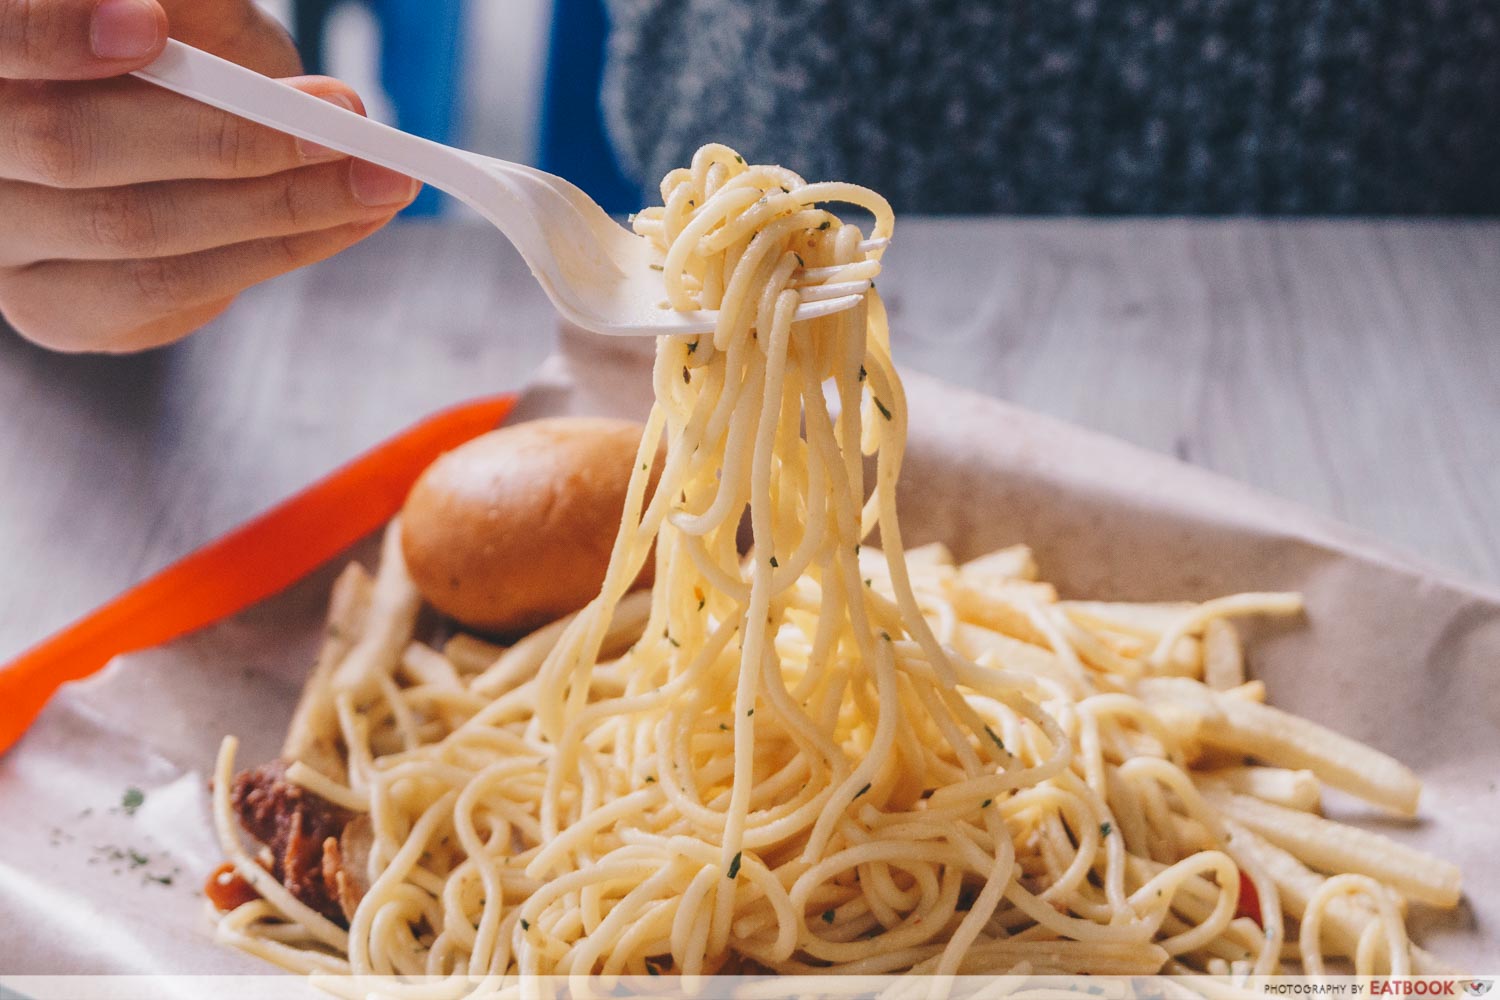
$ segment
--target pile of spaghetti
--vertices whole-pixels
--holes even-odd
[[[904,550],[895,501],[908,417],[878,295],[837,316],[793,324],[803,287],[872,279],[880,264],[859,249],[864,235],[820,206],[850,202],[874,216],[873,237],[890,236],[893,215],[877,194],[846,184],[815,184],[712,145],[662,182],[664,204],[633,222],[658,248],[672,306],[719,311],[713,335],[661,339],[654,367],[655,398],[603,591],[585,609],[502,650],[462,635],[439,648],[412,640],[418,602],[391,539],[377,577],[346,576],[329,684],[338,735],[334,767],[293,763],[287,779],[361,817],[370,839],[347,929],[297,901],[240,843],[229,799],[235,743],[226,741],[217,772],[217,820],[228,857],[261,894],[221,919],[222,939],[296,970],[450,977],[456,992],[529,974],[896,973],[1319,971],[1336,955],[1361,972],[1406,972],[1430,961],[1405,935],[1406,903],[1454,906],[1460,890],[1453,866],[1317,814],[1324,783],[1405,815],[1416,810],[1417,779],[1391,758],[1265,704],[1262,684],[1245,680],[1233,615],[1299,613],[1296,595],[1250,593],[1197,604],[1130,605],[1061,601],[1020,546],[959,565],[940,547]],[[629,593],[645,560],[655,559],[655,587]],[[665,458],[655,490],[649,469],[660,449]]]

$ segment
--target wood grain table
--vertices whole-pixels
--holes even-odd
[[[1500,583],[1500,223],[1403,222],[903,220],[880,285],[893,314],[898,359],[908,366],[1174,455],[1332,514],[1460,575]],[[551,347],[555,317],[518,258],[496,233],[473,223],[400,225],[328,263],[253,290],[213,327],[177,346],[129,358],[53,356],[0,330],[0,661],[419,417],[458,399],[521,386]]]

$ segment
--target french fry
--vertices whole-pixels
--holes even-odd
[[[955,560],[947,546],[940,542],[934,542],[929,544],[906,550],[906,561],[909,569],[914,572],[933,567],[946,567],[951,568],[955,566]]]
[[[1208,771],[1194,777],[1200,787],[1252,796],[1288,808],[1315,813],[1320,808],[1321,788],[1316,776],[1310,770],[1295,770],[1275,767],[1237,766]]]
[[[1049,645],[1043,632],[1033,622],[1026,611],[1025,600],[1044,605],[1055,602],[1056,594],[1050,585],[1013,581],[1000,587],[992,586],[982,589],[968,585],[959,577],[948,582],[947,592],[957,614],[962,620],[983,626],[1035,645]]]
[[[979,941],[969,949],[960,968],[963,972],[971,973],[1010,967],[1021,961],[1030,961],[1037,970],[1066,970],[1074,974],[1113,975],[1148,975],[1159,971],[1169,957],[1166,951],[1154,944],[1068,941],[1013,941],[1004,939]]]
[[[1144,666],[1139,660],[1123,654],[1099,637],[1097,633],[1081,627],[1066,615],[1055,614],[1055,620],[1062,634],[1074,648],[1081,659],[1097,669],[1126,677],[1138,677],[1144,672]]]
[[[1177,813],[1172,813],[1173,834],[1182,857],[1197,851],[1213,849],[1217,844],[1201,823],[1194,819]]]
[[[506,650],[506,646],[488,642],[465,633],[459,633],[448,640],[443,647],[443,653],[461,674],[468,675],[481,673],[495,663]]]
[[[335,672],[361,634],[369,608],[373,586],[369,574],[358,563],[351,563],[339,576],[333,587],[323,643],[314,666],[302,691],[281,750],[281,759],[292,762],[301,761],[339,781],[346,779],[346,765],[338,744],[340,736],[332,685]]]
[[[1247,592],[1214,599],[1195,606],[1190,612],[1179,617],[1161,636],[1151,658],[1154,662],[1163,663],[1170,657],[1175,643],[1181,636],[1198,633],[1212,620],[1232,616],[1257,615],[1289,615],[1302,613],[1304,606],[1301,595],[1296,593],[1271,593]]]
[[[1144,661],[1145,654],[1149,651],[1146,641],[1138,636],[1110,630],[1095,626],[1087,628],[1088,632],[1110,648],[1117,654],[1131,659]],[[1084,628],[1072,615],[1067,619],[1080,629]]]
[[[959,622],[955,630],[954,647],[963,657],[982,662],[982,658],[988,654],[994,666],[1049,678],[1060,679],[1066,676],[1065,669],[1056,655],[1050,649],[1018,639],[994,630],[966,622]]]
[[[1221,693],[1189,680],[1173,678],[1148,678],[1138,684],[1141,697],[1174,702],[1200,713],[1204,719],[1198,737],[1205,744],[1228,748],[1273,765],[1311,771],[1328,784],[1403,815],[1414,815],[1420,792],[1420,781],[1408,768],[1381,752],[1310,721],[1271,707]]]
[[[1255,679],[1223,691],[1226,695],[1263,704],[1266,702],[1266,688],[1264,682]]]
[[[1294,856],[1232,820],[1226,820],[1225,825],[1237,849],[1255,861],[1269,876],[1276,885],[1284,910],[1296,919],[1301,919],[1311,898],[1321,887],[1325,879],[1310,869]],[[1322,935],[1325,945],[1338,954],[1352,955],[1368,923],[1376,918],[1375,910],[1365,903],[1343,895],[1330,901],[1323,920]]]
[[[1204,629],[1203,644],[1204,667],[1203,676],[1205,684],[1217,690],[1228,690],[1245,682],[1243,652],[1238,633],[1233,624],[1223,619],[1215,619],[1208,622]]]
[[[1460,975],[1459,969],[1415,944],[1411,944],[1410,949],[1412,964],[1412,971],[1419,975],[1435,976],[1439,975],[1454,976]]]
[[[1136,636],[1154,643],[1184,615],[1192,612],[1198,606],[1184,602],[1142,603],[1082,601],[1064,601],[1061,605],[1067,613],[1081,624],[1090,627],[1103,628]]]
[[[1191,678],[1196,680],[1202,678],[1202,645],[1196,637],[1183,635],[1174,643],[1168,657],[1164,661],[1148,662],[1154,672],[1160,675]]]
[[[335,672],[332,683],[336,692],[349,692],[358,702],[379,690],[381,677],[392,675],[407,644],[411,641],[422,602],[421,596],[407,572],[400,539],[400,521],[396,518],[388,527],[382,545],[381,560],[372,591],[369,611],[363,633]]]
[[[1033,581],[1039,579],[1039,571],[1032,551],[1028,545],[1018,544],[997,550],[964,563],[959,568],[960,574],[970,580],[1000,580],[1011,579]]]
[[[1329,873],[1353,873],[1367,875],[1387,885],[1415,901],[1446,908],[1456,907],[1461,895],[1461,874],[1456,866],[1372,832],[1240,794],[1208,788],[1205,796],[1227,817],[1296,856],[1311,867]]]
[[[429,685],[442,688],[462,690],[463,684],[456,669],[447,657],[423,643],[415,642],[408,646],[402,657],[400,668],[401,675],[414,685]]]

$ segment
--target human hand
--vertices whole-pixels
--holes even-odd
[[[330,256],[380,229],[416,196],[418,185],[407,177],[307,144],[124,75],[153,61],[171,36],[290,83],[301,90],[364,113],[359,96],[336,79],[299,77],[300,62],[285,32],[247,0],[0,0],[0,313],[25,337],[56,350],[122,352],[151,348],[181,338],[218,316],[243,289]]]

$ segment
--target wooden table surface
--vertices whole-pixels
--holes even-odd
[[[1463,576],[1500,583],[1500,223],[919,220],[903,220],[880,285],[893,314],[898,359],[907,365],[1193,462],[1334,515]],[[323,265],[255,289],[210,329],[182,344],[142,356],[118,358],[53,356],[0,331],[0,661],[418,418],[455,400],[521,386],[550,349],[554,315],[515,254],[497,234],[473,223],[401,225]]]

